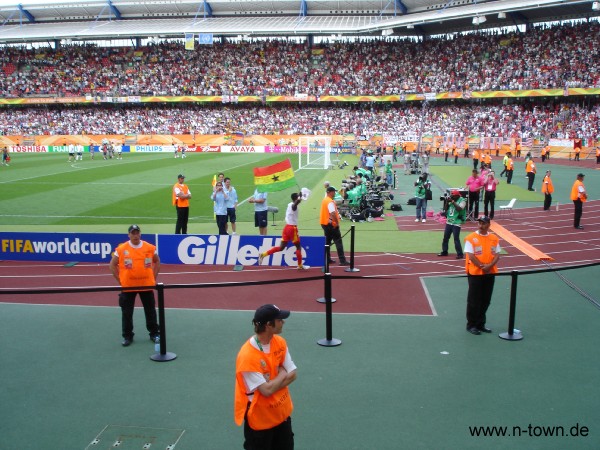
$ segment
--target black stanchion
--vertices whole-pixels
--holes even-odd
[[[506,340],[511,340],[515,341],[524,339],[520,331],[521,330],[515,330],[514,325],[515,320],[516,304],[517,287],[518,271],[511,271],[511,282],[510,305],[509,318],[508,331],[505,333],[500,333],[499,337]]]
[[[332,293],[331,280],[331,273],[325,273],[324,277],[325,283],[325,288],[326,322],[326,338],[318,340],[317,343],[322,346],[331,347],[338,346],[342,344],[341,340],[332,337],[332,301],[331,297]]]
[[[347,272],[360,272],[360,269],[356,268],[355,268],[354,264],[355,248],[355,226],[353,223],[351,226],[351,231],[350,229],[351,234],[350,261],[350,266],[344,270]]]
[[[177,356],[176,354],[166,351],[166,330],[165,323],[164,300],[164,284],[160,282],[157,286],[158,300],[159,323],[160,337],[160,353],[156,353],[150,356],[153,361],[164,362],[174,360]]]
[[[325,255],[325,258],[324,273],[329,273],[330,247],[329,245],[325,245],[324,251]],[[322,303],[326,303],[326,297],[322,297],[317,299],[317,302]],[[332,303],[336,302],[336,299],[332,298],[331,299]],[[325,294],[326,296],[326,291]]]

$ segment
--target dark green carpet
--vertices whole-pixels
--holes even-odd
[[[315,343],[326,335],[324,314],[293,313],[283,331],[300,372],[291,390],[296,408],[293,417],[297,449],[406,449],[505,448],[532,449],[599,448],[600,390],[597,380],[600,311],[551,274],[521,277],[516,326],[523,331],[524,340],[511,343],[498,338],[497,333],[505,330],[508,322],[509,277],[498,278],[488,321],[495,333],[474,337],[464,330],[466,283],[464,278],[431,278],[426,280],[438,317],[334,315],[333,336],[344,341],[340,347],[324,348]],[[234,363],[239,346],[251,333],[251,312],[167,310],[168,350],[179,355],[173,362],[159,363],[149,360],[154,348],[143,331],[143,311],[135,309],[137,339],[129,349],[120,347],[120,311],[115,308],[102,308],[0,304],[1,379],[0,440],[1,449],[85,449],[107,425],[186,430],[175,449],[241,449],[242,429],[235,426],[232,415]],[[590,428],[588,437],[526,437],[528,424],[535,427],[563,426],[566,432],[576,424]],[[477,426],[522,427],[522,437],[471,437],[468,428]],[[563,273],[586,291],[600,298],[594,268]],[[410,293],[398,293],[398,301]]]

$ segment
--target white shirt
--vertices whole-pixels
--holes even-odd
[[[297,226],[298,224],[298,215],[299,211],[297,207],[295,211],[293,210],[293,206],[295,202],[290,202],[287,207],[286,212],[285,218],[286,224]]]
[[[252,393],[261,385],[267,382],[267,380],[261,372],[242,372],[243,378],[247,388],[246,393]],[[283,367],[288,373],[297,369],[292,359],[288,349],[286,349],[285,360],[284,358]],[[253,335],[249,340],[250,345],[259,350],[260,350]],[[262,352],[266,354],[270,354],[270,344],[262,345]],[[247,397],[250,402],[253,397],[253,393]]]

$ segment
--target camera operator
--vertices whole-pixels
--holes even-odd
[[[214,211],[215,217],[219,232],[219,235],[226,235],[228,234],[226,229],[227,225],[227,206],[226,202],[228,199],[228,192],[224,190],[222,181],[218,181],[215,186],[214,190],[210,197],[214,204]]]
[[[467,203],[458,190],[453,190],[445,203],[446,213],[446,222],[442,244],[442,251],[437,256],[448,256],[448,247],[450,236],[453,235],[455,248],[457,254],[456,259],[463,259],[464,257],[460,237],[461,226],[466,222],[466,209]]]
[[[419,222],[426,223],[427,198],[427,191],[431,188],[431,183],[428,179],[428,173],[424,173],[419,176],[418,180],[414,182],[415,188],[416,210],[416,217],[415,222]]]

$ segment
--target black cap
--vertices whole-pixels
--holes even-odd
[[[180,174],[179,173],[178,178],[184,178],[186,177],[182,174]]]
[[[329,186],[326,191],[327,192],[334,192],[338,190],[335,187],[331,186]]]
[[[491,221],[492,220],[488,217],[486,216],[482,216],[477,219],[479,223],[480,222],[485,223],[490,223]]]
[[[134,224],[135,225],[131,225],[128,229],[128,232],[131,233],[133,231],[141,231],[139,226]]]
[[[276,319],[287,319],[290,315],[290,310],[282,310],[274,304],[265,304],[258,308],[255,312],[253,323],[265,325],[268,322],[273,321]]]
[[[576,176],[579,177],[584,177],[586,176],[582,173],[580,173]]]

